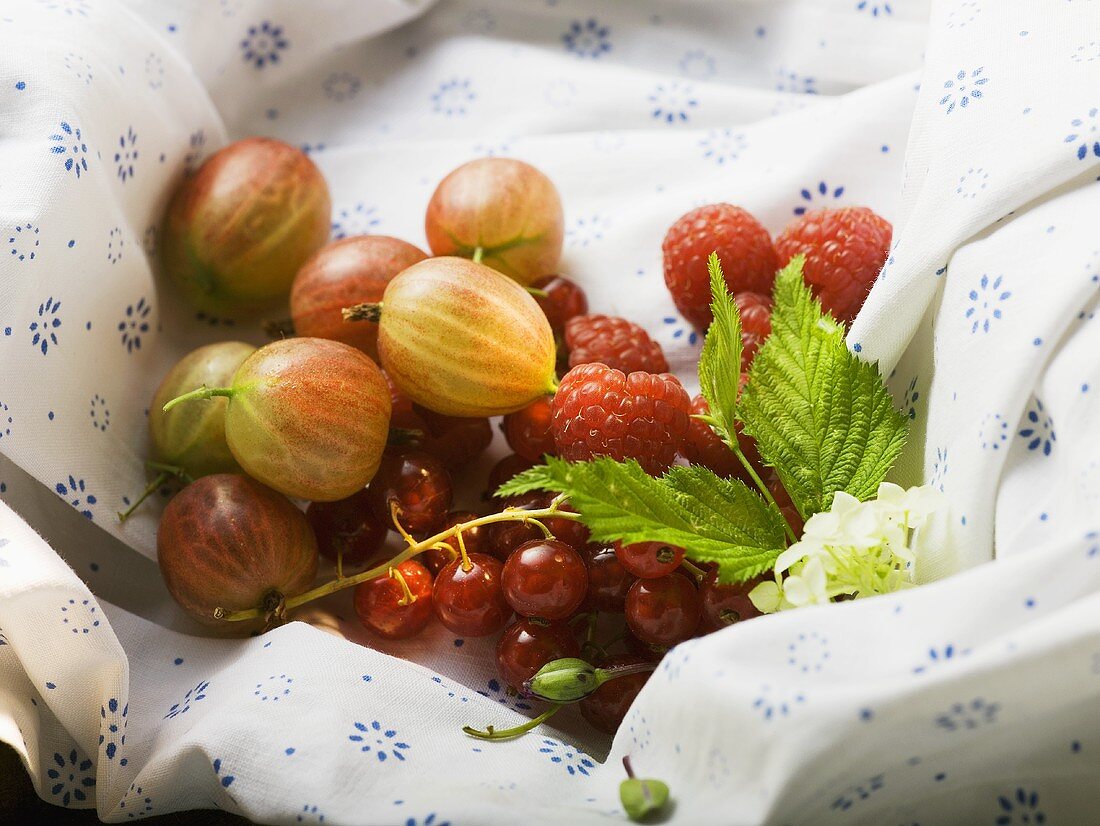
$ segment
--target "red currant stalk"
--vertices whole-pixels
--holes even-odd
[[[745,469],[754,483],[765,499],[777,512],[783,514],[772,493],[744,454],[736,437],[730,435],[712,414],[693,414],[691,418],[696,418],[712,427],[720,438],[731,450]],[[799,538],[788,519],[784,516],[783,521],[785,531],[791,544],[797,543]]]
[[[521,521],[533,523],[549,534],[548,530],[539,520],[547,518],[579,519],[580,515],[574,512],[561,510],[566,501],[564,496],[557,496],[547,508],[528,510],[506,508],[500,512],[455,524],[421,541],[417,542],[403,530],[409,546],[390,559],[357,574],[332,580],[287,600],[285,607],[289,610],[317,599],[388,573],[389,569],[397,566],[423,552],[446,544],[447,540],[473,528],[500,522]],[[214,611],[214,619],[234,622],[262,618],[263,612],[259,608],[228,612],[219,608]]]
[[[656,669],[656,663],[641,663],[604,669],[595,667],[583,660],[576,658],[563,658],[546,663],[524,686],[525,693],[552,703],[551,707],[541,714],[518,726],[501,730],[489,725],[483,730],[468,726],[463,727],[463,732],[478,739],[491,740],[501,740],[515,738],[535,728],[567,704],[578,702],[596,691],[601,685],[609,680]]]

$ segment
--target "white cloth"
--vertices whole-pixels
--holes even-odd
[[[19,750],[43,798],[119,821],[191,807],[224,807],[264,822],[451,824],[601,822],[619,819],[620,757],[672,786],[676,823],[1040,823],[1083,823],[1094,817],[1100,761],[1100,473],[1096,215],[1100,156],[1100,4],[1086,0],[941,0],[838,0],[815,2],[453,2],[233,0],[182,3],[39,0],[0,8],[0,453],[0,569],[0,738]],[[639,320],[661,340],[677,372],[690,379],[699,343],[673,309],[662,282],[659,243],[668,224],[690,207],[723,199],[749,208],[775,233],[801,209],[866,203],[895,222],[895,249],[849,343],[883,365],[914,430],[897,478],[930,481],[950,495],[953,523],[926,578],[970,570],[904,594],[762,618],[676,648],[644,690],[610,748],[568,713],[516,742],[481,744],[460,733],[463,723],[514,725],[526,711],[498,690],[489,640],[457,640],[439,628],[410,643],[385,647],[420,666],[295,623],[250,641],[197,638],[169,600],[152,561],[157,505],[120,527],[113,514],[144,484],[145,405],[166,366],[197,343],[258,332],[190,312],[149,270],[157,223],[173,183],[230,137],[266,132],[308,147],[332,186],[334,235],[384,231],[423,245],[422,213],[434,183],[470,156],[508,153],[536,163],[560,186],[568,216],[564,271],[586,286],[593,309]]]

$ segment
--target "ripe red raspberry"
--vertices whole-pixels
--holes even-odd
[[[742,330],[742,340],[743,344],[741,364],[742,371],[748,370],[758,349],[771,332],[771,316],[773,305],[772,299],[768,296],[757,293],[746,292],[736,294],[733,299],[739,310]]]
[[[751,477],[731,450],[705,422],[692,418],[682,451],[685,458],[693,465],[701,465],[713,471],[716,475],[726,478],[736,477],[751,487],[755,484]],[[743,432],[739,422],[737,428],[738,443],[742,452],[759,474],[763,475],[765,470],[754,439]],[[692,415],[709,413],[709,405],[701,394],[692,399]],[[743,390],[748,378],[747,373],[741,375],[741,386]]]
[[[609,456],[620,461],[633,458],[650,474],[657,475],[668,470],[681,446],[689,425],[690,399],[677,378],[671,375],[635,372],[628,375],[599,363],[576,366],[565,375],[553,400],[553,430],[559,456],[570,461],[580,461],[599,456]]]
[[[626,373],[640,371],[650,373],[665,373],[669,368],[660,344],[652,340],[646,331],[640,326],[622,318],[594,314],[574,317],[567,322],[565,328],[565,341],[569,354],[569,367],[598,362]]]
[[[825,209],[809,212],[790,224],[775,240],[781,266],[799,253],[805,254],[804,279],[822,303],[823,309],[845,324],[850,324],[862,306],[889,253],[892,233],[892,225],[867,207],[848,207],[837,209]]]
[[[698,329],[705,330],[713,317],[710,310],[711,296],[707,259],[712,252],[717,252],[722,265],[726,282],[731,293],[754,292],[770,295],[778,266],[778,258],[769,233],[750,213],[738,207],[722,203],[697,208],[678,219],[667,232],[662,245],[665,281],[681,314]]]

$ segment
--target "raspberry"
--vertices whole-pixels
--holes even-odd
[[[569,352],[569,367],[575,367],[579,365],[598,362],[626,373],[640,371],[650,373],[662,373],[668,371],[668,363],[658,342],[653,341],[644,329],[628,320],[616,317],[595,314],[575,317],[568,321],[565,327],[565,342]]]
[[[771,332],[771,317],[773,302],[770,297],[757,293],[745,292],[736,294],[733,299],[739,310],[742,329],[742,338],[743,346],[741,364],[742,371],[748,370],[758,349]]]
[[[777,254],[767,230],[748,212],[738,207],[723,203],[701,207],[688,213],[675,222],[666,234],[662,245],[665,281],[681,314],[698,329],[705,330],[712,318],[710,307],[711,296],[707,259],[711,252],[717,252],[730,293],[753,292],[770,295],[779,264]]]
[[[705,422],[692,418],[689,425],[689,429],[683,445],[683,455],[692,465],[701,465],[713,471],[716,475],[726,478],[737,477],[750,486],[754,486],[753,480],[732,451]],[[754,439],[742,432],[740,422],[737,426],[738,442],[742,452],[758,473],[763,474],[764,468]],[[703,395],[698,395],[692,401],[691,414],[709,414],[709,406]],[[742,390],[747,381],[747,374],[742,374],[741,381]]]
[[[823,309],[845,324],[850,324],[862,306],[889,253],[892,233],[891,224],[866,207],[850,207],[837,209],[825,209],[809,212],[789,225],[775,240],[781,266],[799,253],[805,253],[804,278],[822,304]]]
[[[669,469],[689,428],[690,399],[675,375],[635,372],[628,375],[599,363],[574,367],[563,378],[553,401],[553,430],[559,456],[570,461],[586,460],[598,456],[609,456],[620,461],[633,458],[650,474],[657,475]]]

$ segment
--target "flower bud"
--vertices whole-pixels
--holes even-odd
[[[605,672],[578,658],[560,658],[552,661],[543,666],[535,675],[524,683],[524,691],[537,698],[556,703],[567,703],[579,701],[596,691],[607,678]]]

